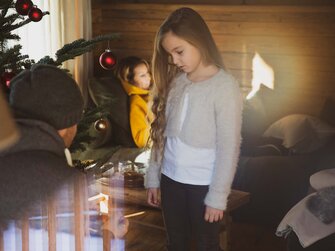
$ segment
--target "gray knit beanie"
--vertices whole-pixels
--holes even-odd
[[[30,70],[25,70],[23,71],[12,79],[10,85],[10,89],[9,102],[13,109],[16,117],[34,119],[44,121],[58,130],[70,127],[78,123],[82,117],[83,109],[83,99],[81,93],[77,84],[69,75],[59,68],[49,65],[37,64],[32,66]]]

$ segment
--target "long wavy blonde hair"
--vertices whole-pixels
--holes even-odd
[[[152,100],[153,98],[152,110],[155,118],[151,126],[151,136],[152,142],[157,154],[162,153],[165,143],[165,139],[163,135],[166,125],[165,109],[171,82],[178,72],[178,68],[173,64],[171,58],[162,46],[162,42],[166,34],[170,32],[194,46],[199,50],[202,56],[202,59],[205,64],[214,64],[221,68],[224,68],[223,61],[208,27],[204,20],[197,12],[190,8],[184,7],[174,11],[164,20],[156,34],[154,45],[154,51],[152,61],[152,73],[154,85],[152,92]]]

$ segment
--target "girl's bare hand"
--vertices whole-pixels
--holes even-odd
[[[216,222],[223,219],[224,213],[224,211],[222,210],[213,208],[209,206],[206,206],[205,214],[204,218],[206,222],[207,221],[211,223],[214,222]]]
[[[152,206],[157,207],[161,206],[160,205],[160,196],[159,198],[160,189],[158,188],[148,188],[147,191],[147,203]]]

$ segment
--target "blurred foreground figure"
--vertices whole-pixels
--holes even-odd
[[[12,117],[8,107],[7,101],[5,99],[3,94],[0,89],[0,151],[8,147],[14,143],[18,140],[19,134]]]
[[[12,79],[9,100],[9,104],[14,114],[16,124],[19,129],[21,137],[16,144],[0,152],[0,221],[3,225],[7,220],[19,218],[36,202],[50,196],[56,189],[79,173],[76,169],[70,167],[72,161],[68,149],[76,133],[77,125],[81,118],[83,110],[83,101],[81,93],[75,81],[62,70],[50,65],[35,65],[29,70],[25,70]],[[3,126],[1,118],[1,127]]]

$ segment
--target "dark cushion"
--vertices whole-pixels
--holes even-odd
[[[320,118],[324,121],[330,124],[331,125],[335,126],[335,97],[328,97],[325,101],[325,102],[321,110],[320,114]]]
[[[313,116],[302,114],[293,114],[284,117],[278,120],[271,125],[264,133],[263,137],[268,137],[277,138],[282,140],[282,145],[287,148],[292,150],[292,152],[297,153],[306,153],[311,152],[316,150],[327,143],[335,134],[335,128],[322,121],[318,118]]]

